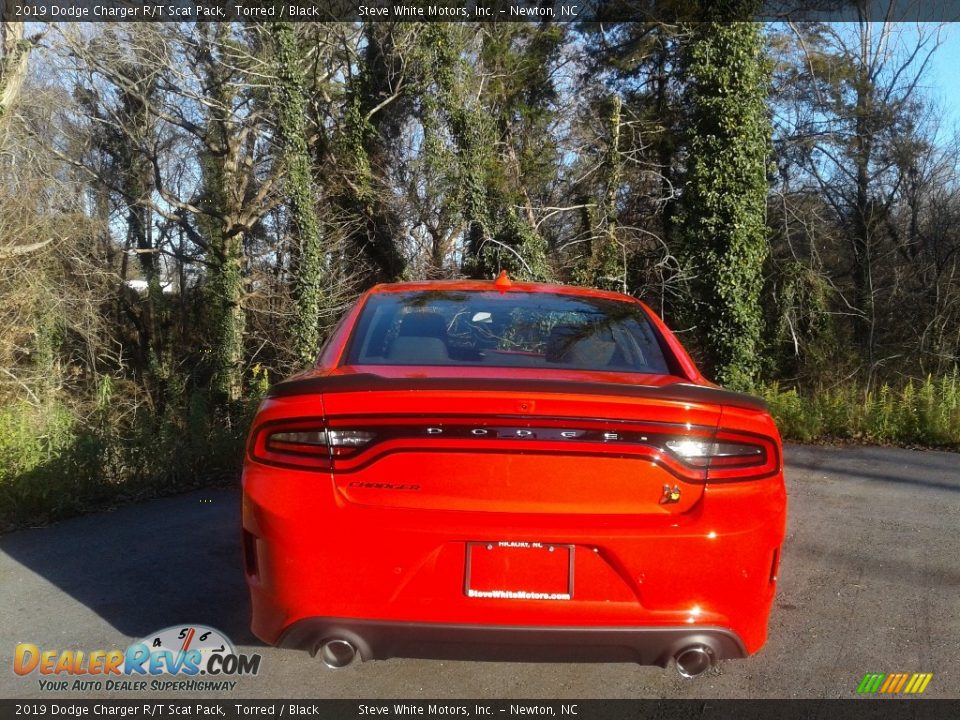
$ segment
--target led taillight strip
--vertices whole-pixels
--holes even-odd
[[[780,471],[780,459],[776,444],[766,436],[723,430],[714,432],[708,427],[659,423],[616,422],[561,418],[506,418],[466,420],[461,417],[429,418],[342,418],[326,421],[316,418],[266,423],[255,431],[250,441],[249,456],[255,461],[275,466],[318,471],[355,472],[388,454],[396,452],[543,452],[559,454],[633,456],[658,464],[681,479],[694,482],[747,480],[771,476]],[[373,436],[366,444],[348,447],[277,441],[271,435],[325,431],[351,433],[359,427]],[[702,447],[752,447],[747,454],[687,457],[667,445],[682,445],[684,440]]]

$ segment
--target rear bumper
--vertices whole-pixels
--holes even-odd
[[[320,643],[334,639],[347,640],[358,649],[363,660],[403,657],[417,657],[449,659],[596,662],[620,661],[665,667],[678,652],[692,645],[708,646],[717,660],[747,657],[747,652],[740,638],[728,629],[716,627],[560,627],[501,626],[394,622],[337,618],[315,617],[296,622],[280,637],[279,646],[314,652]]]
[[[364,659],[396,656],[521,658],[521,649],[534,659],[617,660],[661,665],[687,644],[711,646],[718,659],[743,657],[757,652],[765,642],[785,524],[786,500],[781,476],[749,483],[708,486],[703,497],[689,512],[662,516],[487,513],[381,508],[347,503],[336,491],[329,476],[293,471],[276,472],[251,464],[245,469],[243,515],[246,577],[251,596],[253,633],[267,643],[311,650],[323,639],[341,638],[355,643]],[[575,547],[574,598],[566,600],[470,597],[466,592],[468,542],[547,542]]]

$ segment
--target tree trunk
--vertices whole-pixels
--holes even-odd
[[[698,307],[693,322],[702,327],[708,353],[708,372],[712,371],[720,383],[747,390],[759,379],[760,348],[763,317],[759,299],[763,281],[762,269],[767,252],[765,217],[767,189],[766,177],[771,128],[765,107],[770,71],[763,54],[763,40],[759,27],[749,22],[710,22],[693,26],[687,70],[691,79],[690,98],[689,157],[683,203],[682,230]]]
[[[321,226],[316,213],[316,191],[310,165],[310,156],[306,137],[305,116],[304,76],[299,61],[300,56],[292,26],[285,22],[272,23],[271,28],[275,44],[277,77],[273,95],[283,167],[285,171],[285,190],[290,204],[291,220],[298,247],[295,285],[296,315],[293,332],[296,356],[305,365],[314,362],[320,343],[322,319],[327,304],[323,289],[323,279],[326,272]]]
[[[874,224],[873,214],[874,210],[870,195],[871,184],[870,166],[874,150],[871,136],[875,124],[873,120],[875,87],[870,76],[870,54],[871,42],[869,25],[862,24],[860,31],[861,53],[857,69],[855,119],[855,136],[853,140],[853,151],[856,170],[856,189],[851,240],[854,263],[854,303],[860,314],[857,318],[857,334],[864,352],[868,370],[868,381],[873,368],[874,355],[875,301],[872,278],[873,264],[872,256]]]
[[[7,18],[12,15],[13,3],[8,0],[4,0],[0,25],[0,34],[2,34],[2,57],[0,57],[0,121],[5,118],[18,97],[27,72],[27,60],[32,43],[24,38],[24,22],[6,22]]]
[[[242,306],[243,288],[243,234],[235,234],[224,239],[222,244],[223,256],[217,267],[214,287],[217,304],[216,323],[215,371],[214,389],[221,401],[234,402],[242,398],[242,380],[244,357],[245,314]]]
[[[242,149],[233,124],[230,120],[234,92],[212,52],[207,52],[207,66],[209,104],[206,142],[208,150],[202,160],[203,180],[203,209],[206,216],[204,231],[212,256],[209,290],[212,308],[214,368],[213,388],[216,399],[220,404],[229,404],[242,398],[242,388],[246,318],[243,306],[244,286],[244,234],[239,220],[242,216],[243,202],[240,173],[240,156]],[[223,36],[227,31],[224,26],[218,26],[214,43],[223,42]]]

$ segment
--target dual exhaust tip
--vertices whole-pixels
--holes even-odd
[[[715,653],[710,647],[701,644],[687,646],[675,654],[674,660],[678,673],[685,678],[694,678],[709,670],[716,665],[717,661]],[[335,669],[343,668],[352,664],[359,654],[357,647],[350,641],[340,638],[333,638],[322,641],[317,647],[315,653],[328,668]]]
[[[685,678],[694,678],[708,671],[718,663],[715,653],[709,646],[700,644],[687,646],[675,654],[674,659],[678,673]]]
[[[357,647],[351,642],[347,640],[339,638],[323,640],[316,648],[314,654],[319,656],[322,662],[328,667],[332,669],[337,669],[349,666],[356,658],[359,654]]]

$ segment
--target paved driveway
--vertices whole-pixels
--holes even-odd
[[[790,518],[769,642],[762,652],[749,660],[728,663],[693,681],[683,681],[674,671],[620,664],[540,664],[394,660],[363,663],[332,673],[304,653],[261,647],[247,629],[248,610],[238,545],[239,492],[216,490],[162,499],[0,537],[0,697],[41,697],[36,674],[22,678],[11,672],[15,643],[32,642],[46,649],[118,649],[161,628],[180,623],[204,623],[224,630],[243,651],[263,654],[261,675],[241,680],[231,697],[446,698],[614,698],[767,697],[848,698],[866,672],[934,672],[925,696],[960,698],[960,455],[881,448],[822,448],[791,446],[786,449]],[[80,692],[47,697],[80,697]]]

